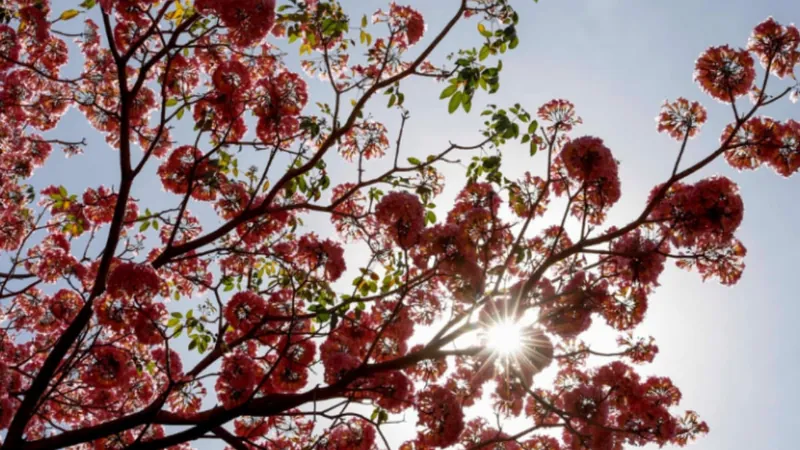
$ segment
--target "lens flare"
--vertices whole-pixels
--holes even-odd
[[[522,325],[518,322],[510,320],[504,320],[490,327],[486,332],[486,344],[491,350],[499,355],[507,357],[516,355],[524,348],[524,334]]]

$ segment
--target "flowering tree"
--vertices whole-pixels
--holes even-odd
[[[611,227],[605,216],[622,195],[616,159],[600,138],[574,134],[581,121],[570,101],[552,100],[531,114],[521,107],[487,107],[480,141],[451,145],[422,159],[401,157],[406,118],[404,82],[415,77],[443,81],[448,110],[470,112],[477,93],[499,89],[500,55],[516,47],[518,18],[507,0],[453,0],[453,14],[441,30],[429,31],[420,12],[394,3],[356,22],[335,1],[263,0],[86,0],[79,4],[41,0],[7,0],[0,8],[0,225],[2,324],[0,356],[0,419],[5,449],[106,448],[188,448],[192,441],[211,438],[235,449],[368,449],[390,445],[383,431],[405,411],[416,412],[416,432],[400,448],[613,449],[649,443],[682,445],[709,429],[694,412],[678,413],[679,391],[667,377],[641,378],[631,365],[651,362],[658,350],[652,339],[633,335],[668,259],[727,285],[738,282],[746,249],[734,236],[744,211],[735,183],[724,177],[687,180],[721,156],[739,170],[767,165],[785,177],[800,170],[800,123],[762,117],[760,110],[798,90],[796,83],[771,93],[770,79],[786,79],[800,60],[798,29],[768,19],[756,27],[746,48],[711,47],[697,59],[695,79],[712,98],[730,105],[732,118],[717,147],[692,165],[683,161],[684,149],[707,119],[702,105],[682,99],[664,104],[657,127],[679,143],[674,166],[631,222]],[[88,184],[75,193],[60,185],[33,190],[28,180],[56,149],[79,155],[86,141],[58,124],[69,108],[79,110],[116,153],[119,174],[113,187]],[[455,155],[471,158],[464,184],[446,218],[437,219],[433,200],[444,188],[439,170]],[[546,171],[514,181],[503,176],[502,146],[522,142],[533,157],[546,161]],[[461,20],[477,22],[475,45],[438,62],[429,58]],[[595,319],[620,332],[618,349],[596,349],[579,340]],[[393,134],[367,110],[379,98],[401,117]],[[163,184],[163,199],[133,198],[132,186],[149,176]],[[320,238],[302,219],[326,217],[338,238]],[[306,81],[321,76],[330,95],[310,102]],[[339,158],[352,162],[350,174],[328,173],[328,164]],[[286,50],[299,47],[300,61],[276,47],[284,37]],[[346,268],[355,248],[365,265]],[[497,414],[497,424],[476,416],[475,410]],[[755,58],[766,70],[757,82]],[[239,160],[256,164],[240,171]]]

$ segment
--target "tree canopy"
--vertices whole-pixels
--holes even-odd
[[[745,246],[736,236],[745,209],[735,181],[702,172],[719,157],[742,171],[766,166],[785,178],[800,170],[800,122],[764,116],[770,104],[800,95],[793,71],[800,61],[798,29],[768,18],[754,28],[745,47],[711,46],[697,59],[694,80],[710,97],[731,107],[718,147],[687,163],[684,152],[709,117],[701,103],[680,98],[662,105],[656,128],[675,140],[675,159],[638,213],[623,224],[610,224],[607,213],[621,199],[620,163],[601,137],[580,135],[581,119],[571,101],[557,98],[538,107],[490,104],[490,95],[501,89],[503,58],[512,58],[522,23],[509,0],[452,0],[452,13],[440,29],[430,29],[417,9],[388,2],[369,17],[351,17],[343,3],[327,0],[87,0],[81,1],[7,0],[0,5],[0,432],[3,449],[185,449],[209,439],[233,449],[366,449],[392,447],[383,430],[409,413],[415,428],[400,449],[611,450],[650,444],[686,444],[709,430],[697,412],[678,410],[681,392],[667,376],[641,376],[635,367],[652,361],[658,351],[654,338],[635,333],[668,262],[728,286],[737,283],[744,269]],[[441,96],[429,103],[442,114],[478,114],[485,120],[475,142],[454,142],[419,159],[403,149],[412,79],[440,84]],[[86,159],[87,136],[76,135],[65,116],[76,112],[106,141],[117,162],[111,186],[84,179],[80,188],[58,184],[34,190],[31,179],[39,167],[58,164],[57,154]],[[545,170],[507,177],[508,151],[521,149]],[[618,332],[617,348],[597,348],[581,337],[595,322]],[[463,48],[445,56],[438,52],[462,21],[477,29],[471,41],[446,44]],[[159,181],[164,191],[152,198],[135,198],[135,186]],[[459,192],[450,206],[435,205],[447,182]],[[393,128],[377,119],[377,110],[399,117]],[[461,168],[461,176],[444,178],[443,167]]]

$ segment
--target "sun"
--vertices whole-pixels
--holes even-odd
[[[522,324],[517,321],[505,319],[498,322],[487,329],[485,337],[487,347],[497,354],[503,356],[508,357],[516,355],[523,349],[525,336]]]
[[[518,313],[510,312],[505,308],[493,308],[490,312],[482,313],[480,319],[474,323],[479,332],[465,337],[464,345],[469,345],[481,358],[482,364],[494,366],[496,373],[533,375],[540,372],[552,362],[553,356],[553,347],[549,338],[536,326],[537,312],[529,310]]]

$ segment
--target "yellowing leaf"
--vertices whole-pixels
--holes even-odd
[[[80,13],[78,10],[74,9],[70,9],[63,12],[62,13],[59,18],[61,20],[65,20],[63,21],[69,20],[75,17]]]
[[[165,18],[176,22],[176,26],[180,24],[185,14],[185,10],[181,4],[179,0],[175,0],[174,4],[175,4],[176,9],[166,14]]]

